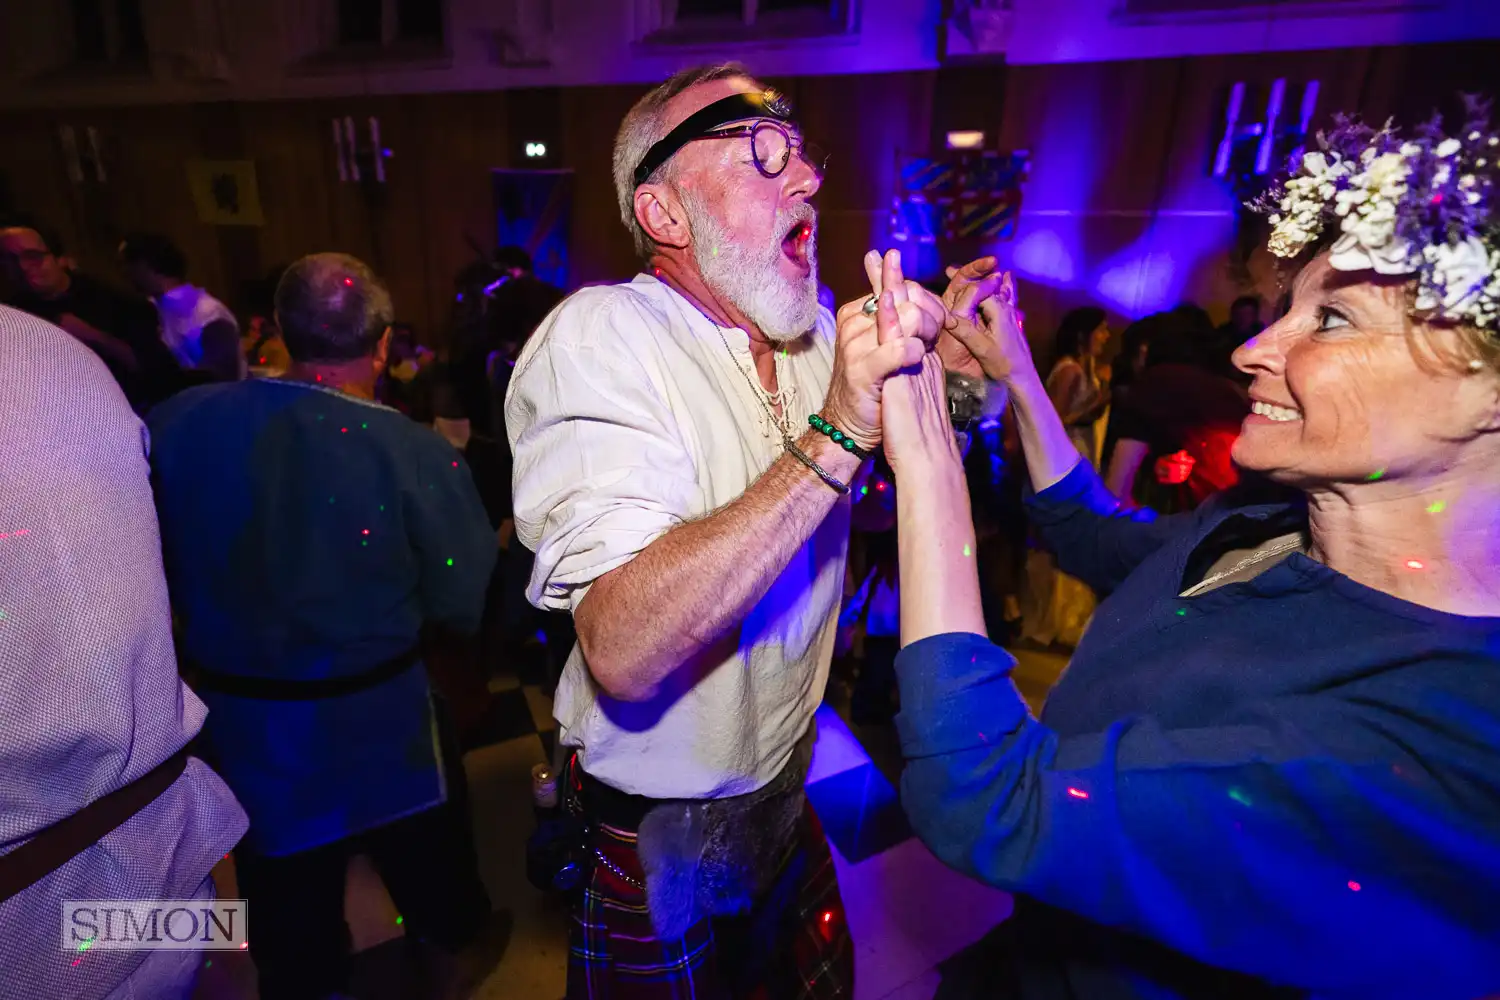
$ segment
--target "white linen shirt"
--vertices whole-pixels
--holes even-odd
[[[594,580],[625,563],[674,526],[705,516],[741,495],[783,452],[782,440],[745,375],[755,376],[746,332],[718,326],[668,285],[643,274],[627,284],[584,289],[569,297],[544,321],[516,363],[504,409],[513,454],[516,535],[537,554],[527,597],[540,608],[574,611]],[[765,785],[785,766],[822,698],[832,653],[848,548],[849,504],[841,499],[745,619],[734,652],[685,691],[668,681],[658,699],[641,705],[618,702],[600,691],[576,645],[567,662],[553,702],[563,744],[576,747],[584,770],[620,790],[655,798],[707,798],[743,794]],[[832,314],[821,308],[813,331],[777,351],[778,386],[795,391],[786,408],[795,440],[821,407],[831,375],[835,329]]]

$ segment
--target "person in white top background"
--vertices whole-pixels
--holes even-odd
[[[132,286],[155,304],[160,318],[163,341],[184,369],[202,371],[217,381],[233,381],[245,377],[246,365],[239,348],[239,325],[232,312],[204,289],[187,282],[187,259],[178,247],[165,237],[152,234],[134,234],[124,239],[119,250],[122,265]]]
[[[573,906],[568,998],[609,997],[627,983],[633,996],[852,996],[853,962],[828,846],[802,791],[834,643],[849,534],[848,484],[880,438],[880,387],[887,376],[915,363],[999,285],[992,258],[958,271],[944,301],[902,279],[898,254],[867,259],[872,285],[900,317],[901,336],[882,345],[875,334],[874,295],[832,313],[819,305],[814,197],[820,187],[823,159],[804,139],[784,99],[734,63],[682,71],[641,99],[625,118],[614,149],[614,175],[622,216],[649,271],[625,284],[579,290],[552,313],[519,356],[507,395],[504,417],[514,453],[515,530],[537,557],[528,595],[537,606],[573,612],[579,638],[555,694],[570,809],[588,823],[587,878]],[[969,360],[946,335],[944,360]]]

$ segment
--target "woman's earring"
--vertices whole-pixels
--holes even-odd
[[[1470,372],[1477,373],[1483,370],[1484,366],[1483,362],[1477,359],[1473,359],[1468,364],[1468,368]]]

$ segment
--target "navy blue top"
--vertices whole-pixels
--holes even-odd
[[[179,654],[212,672],[257,678],[311,680],[362,674],[416,646],[423,626],[440,625],[463,634],[477,631],[498,544],[466,464],[443,438],[396,411],[321,387],[269,379],[203,387],[180,394],[154,410],[150,418],[153,469],[168,584],[180,627]],[[355,693],[309,700],[265,700],[212,691],[201,692],[211,711],[203,732],[214,763],[251,817],[247,843],[263,854],[283,855],[330,843],[435,805],[446,798],[426,671],[417,666]]]
[[[1298,553],[1251,579],[1189,599],[1178,598],[1223,553],[1306,525],[1305,510],[1285,504],[1236,508],[1216,502],[1170,519],[1123,511],[1086,462],[1032,500],[1032,513],[1064,570],[1108,594],[1041,715],[1034,721],[1008,677],[1013,658],[980,636],[953,633],[913,643],[898,659],[903,711],[897,722],[908,762],[902,783],[903,804],[921,837],[945,863],[1018,894],[1016,915],[1001,936],[1013,995],[1028,997],[1208,997],[1260,995],[1273,983],[1294,996],[1471,1000],[1500,990],[1500,619],[1448,615],[1372,590]]]

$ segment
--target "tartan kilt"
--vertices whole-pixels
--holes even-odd
[[[657,940],[645,901],[645,892],[599,862],[571,906],[567,1000],[828,1000],[853,997],[854,959],[833,862],[821,825],[809,803],[804,809],[799,839],[790,849],[768,898],[747,918],[703,918],[691,926],[680,941]],[[774,924],[777,940],[766,954],[759,955],[756,983],[727,983],[728,953],[744,949],[743,923]],[[636,883],[645,883],[633,832],[600,825],[591,842],[614,867]]]

